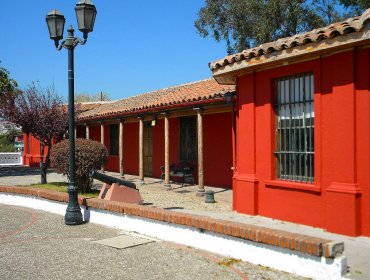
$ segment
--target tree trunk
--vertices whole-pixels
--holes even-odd
[[[46,146],[43,142],[41,145],[40,151],[41,149],[40,158],[40,166],[41,180],[41,184],[47,184],[47,168],[49,167],[50,163],[50,151],[52,147],[52,145],[50,141]],[[44,159],[45,146],[46,147],[48,148],[47,154],[45,160]]]
[[[44,169],[45,175],[45,181],[46,179],[47,168],[50,166],[50,153],[52,148],[52,144],[49,141],[49,144],[47,146],[48,149],[45,161]]]
[[[45,166],[46,164],[44,162],[44,155],[45,145],[40,141],[41,142],[40,145],[41,145],[40,150],[40,166],[41,180],[41,184],[47,184],[46,171],[47,167]]]

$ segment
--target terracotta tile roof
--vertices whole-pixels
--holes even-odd
[[[116,101],[112,103],[106,104],[89,111],[85,112],[80,115],[79,120],[86,120],[94,118],[116,116],[139,113],[150,110],[158,110],[178,106],[183,106],[190,102],[193,105],[207,101],[211,101],[218,102],[224,98],[225,93],[235,91],[235,86],[225,85],[220,85],[212,78],[208,79],[180,85],[141,94]]]
[[[320,41],[347,34],[364,30],[366,26],[370,24],[370,9],[368,9],[360,16],[346,19],[345,21],[334,23],[326,27],[320,28],[304,33],[280,39],[274,42],[266,43],[254,48],[247,49],[239,53],[228,56],[220,60],[210,63],[209,66],[212,71],[216,70],[221,67],[241,61],[283,50],[288,49],[307,44]]]
[[[92,110],[97,108],[103,105],[111,103],[115,101],[98,101],[96,102],[83,102],[75,103],[75,107],[79,107],[77,108],[82,112],[84,112]]]

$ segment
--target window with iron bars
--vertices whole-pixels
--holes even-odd
[[[277,178],[283,180],[296,181],[308,183],[313,183],[314,179],[314,82],[312,73],[304,73],[302,74],[280,78],[275,81],[276,91],[276,102],[275,107],[277,116],[276,121],[276,149],[275,153],[277,160]]]

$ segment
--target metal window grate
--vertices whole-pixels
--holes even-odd
[[[118,124],[113,124],[109,126],[110,130],[109,140],[110,146],[109,144],[110,150],[109,148],[110,154],[111,155],[118,156],[119,150],[119,128]]]
[[[181,117],[180,120],[180,160],[191,161],[196,161],[197,159],[197,121],[196,117],[192,116],[190,117]]]
[[[275,154],[277,159],[277,179],[313,183],[314,179],[314,100],[313,74],[311,72],[298,75],[290,76],[276,80],[276,111],[277,115],[276,132],[276,150]]]

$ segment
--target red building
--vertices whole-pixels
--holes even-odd
[[[220,85],[213,79],[199,81],[146,93],[109,103],[83,104],[84,112],[79,116],[75,131],[77,137],[90,139],[103,143],[107,148],[109,153],[108,160],[104,168],[107,171],[119,172],[123,174],[138,175],[144,182],[146,177],[163,178],[168,186],[171,165],[181,165],[190,169],[192,183],[199,185],[198,191],[200,195],[204,192],[204,185],[232,188],[232,160],[231,103],[226,103],[226,97],[235,94],[235,86]],[[24,161],[25,165],[38,165],[40,157],[40,144],[34,137],[25,135],[25,150]],[[178,175],[184,172],[178,172],[174,175]]]
[[[85,137],[92,140],[101,141],[108,149],[110,155],[104,170],[137,175],[145,182],[145,177],[160,178],[162,174],[161,165],[170,173],[170,165],[182,163],[191,168],[195,183],[199,185],[200,192],[204,191],[204,185],[227,187],[231,188],[232,182],[232,160],[231,105],[225,102],[225,95],[235,93],[235,87],[220,85],[213,79],[200,81],[159,90],[124,99],[87,111],[80,116],[77,128],[77,137]]]
[[[370,9],[361,16],[309,32],[262,45],[222,59],[210,64],[215,80],[211,79],[173,87],[139,95],[96,107],[83,113],[77,125],[77,137],[84,137],[103,142],[110,152],[106,170],[137,175],[144,181],[146,176],[160,178],[162,174],[161,166],[165,166],[165,184],[169,183],[170,165],[185,161],[191,167],[200,193],[204,190],[204,185],[233,187],[233,207],[236,211],[252,215],[259,215],[323,228],[329,231],[353,236],[370,235]],[[31,158],[29,164],[37,159],[37,142],[25,138],[26,159]]]
[[[210,64],[215,79],[221,84],[236,85],[237,90],[236,107],[236,135],[234,143],[234,157],[235,171],[233,178],[234,209],[239,212],[255,215],[260,215],[323,228],[329,231],[354,236],[362,235],[370,236],[370,45],[370,8],[361,16],[306,33],[283,39],[235,54]]]

